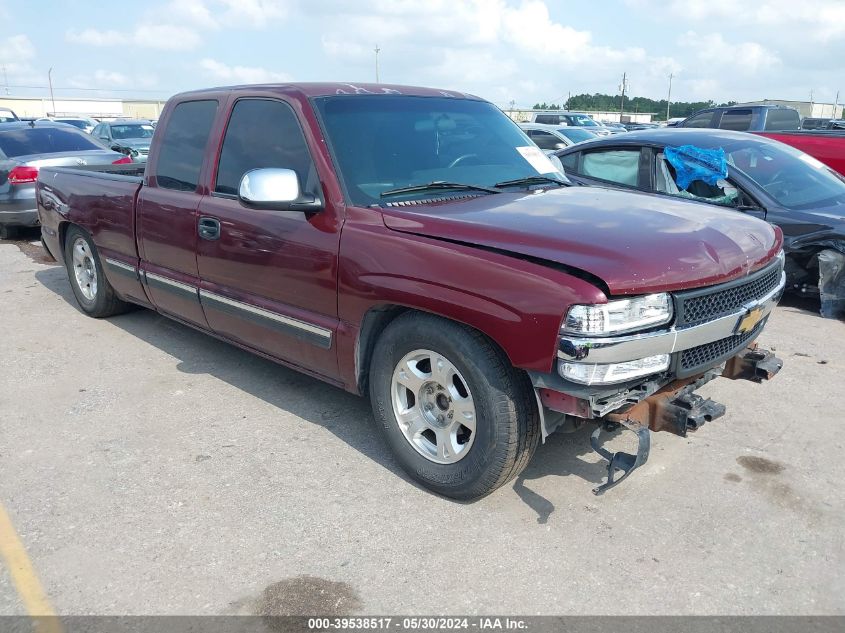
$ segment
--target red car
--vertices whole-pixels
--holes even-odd
[[[608,462],[608,481],[595,490],[602,493],[643,463],[648,456],[649,428],[683,434],[724,413],[724,407],[694,392],[716,377],[763,379],[776,373],[781,361],[753,346],[784,287],[781,231],[764,222],[706,206],[613,191],[571,186],[549,159],[500,109],[478,98],[451,91],[385,85],[301,84],[215,89],[181,94],[167,102],[145,168],[133,165],[103,169],[42,168],[37,186],[44,244],[66,266],[80,310],[94,317],[109,317],[136,303],[352,392],[370,395],[375,419],[397,459],[411,476],[438,493],[468,500],[488,493],[521,472],[541,439],[556,428],[594,424],[593,445]],[[599,443],[602,428],[621,424],[638,434],[637,454],[607,452]]]

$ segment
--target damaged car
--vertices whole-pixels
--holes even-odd
[[[672,128],[634,131],[625,135],[591,141],[556,152],[571,180],[579,184],[636,190],[734,209],[739,212],[767,220],[783,229],[786,255],[787,292],[820,298],[820,311],[823,317],[845,317],[845,178],[815,158],[788,145],[756,135],[725,130]]]

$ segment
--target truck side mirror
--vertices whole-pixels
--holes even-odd
[[[279,168],[258,168],[246,172],[241,178],[238,195],[239,199],[244,205],[257,208],[280,210],[319,211],[324,207],[321,200],[313,195],[303,194],[300,189],[298,177],[294,170]]]

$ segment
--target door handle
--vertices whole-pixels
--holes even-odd
[[[220,223],[218,219],[210,217],[200,217],[198,223],[198,233],[201,238],[207,240],[216,240],[220,238]]]

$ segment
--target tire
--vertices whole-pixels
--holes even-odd
[[[67,231],[64,248],[65,262],[71,287],[80,309],[86,314],[95,318],[109,317],[127,311],[131,306],[119,298],[105,276],[100,258],[90,236],[77,226],[71,226]]]
[[[16,226],[13,226],[5,224],[0,224],[0,239],[9,240],[16,238],[18,234],[18,230]]]
[[[374,349],[369,378],[371,404],[376,421],[400,465],[415,480],[436,493],[459,500],[472,500],[485,496],[515,477],[527,465],[539,442],[539,420],[533,388],[525,374],[513,368],[504,353],[484,335],[466,326],[424,313],[405,313],[390,323],[378,339]]]

